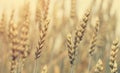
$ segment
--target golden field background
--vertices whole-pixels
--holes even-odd
[[[70,73],[70,67],[68,55],[66,45],[66,35],[70,32],[74,32],[74,27],[75,29],[76,25],[68,24],[71,22],[68,22],[70,17],[70,0],[50,0],[50,3],[49,16],[51,20],[51,21],[48,28],[48,32],[46,40],[45,48],[42,50],[42,54],[39,60],[38,67],[38,73],[41,73],[42,70],[45,64],[48,68],[48,73]],[[120,36],[120,0],[113,0],[113,3],[110,12],[110,17],[106,15],[107,11],[107,8],[110,1],[108,0],[104,0],[102,8],[103,13],[105,13],[103,16],[105,23],[102,23],[103,25],[101,29],[100,28],[100,32],[99,36],[100,40],[98,47],[99,49],[97,52],[96,56],[94,56],[94,60],[92,61],[91,68],[96,65],[95,64],[100,57],[103,61],[104,65],[104,69],[103,73],[110,73],[110,71],[108,65],[110,48],[113,40],[117,37],[119,38]],[[91,39],[92,33],[92,31],[91,26],[93,29],[95,21],[94,20],[97,16],[101,16],[103,15],[98,15],[97,12],[101,3],[102,0],[95,0],[96,2],[94,6],[93,4],[93,9],[90,17],[91,19],[88,25],[88,30],[87,30],[82,42],[79,47],[80,48],[78,56],[78,62],[75,69],[75,73],[88,73],[87,67],[88,65],[88,47]],[[38,1],[35,0],[27,0],[30,1],[31,18],[30,33],[30,38],[29,36],[30,42],[30,47],[31,53],[30,55],[25,62],[25,65],[22,73],[33,73],[34,61],[34,52],[37,45],[38,37],[39,39],[38,32],[38,26],[35,22],[34,20],[35,18],[36,2]],[[16,23],[16,25],[19,20],[19,14],[22,13],[21,7],[24,5],[25,0],[0,0],[0,19],[2,14],[4,11],[6,15],[7,23],[9,22],[10,16],[12,10],[15,9],[15,16],[14,18]],[[8,43],[6,34],[1,34],[0,35],[0,73],[9,73],[10,67],[10,56],[9,41]],[[78,19],[81,20],[83,15],[84,15],[85,10],[89,8],[92,2],[92,0],[77,0],[76,5],[76,11]],[[119,57],[120,53],[119,51],[117,62],[118,62],[118,73],[120,72],[120,61]],[[116,14],[116,18],[114,18],[114,14]],[[6,33],[8,31],[6,27]],[[63,4],[64,6],[64,12],[63,9]]]
[[[17,12],[18,9],[19,11],[19,7],[22,7],[20,6],[24,4],[24,0],[11,0],[13,1],[9,0],[0,0],[0,15],[4,9],[5,10],[6,10],[7,15],[9,15],[10,12],[8,12],[12,10],[11,9],[15,8]],[[89,1],[85,0],[77,0],[77,6],[76,4],[77,8],[77,12],[80,18],[80,15],[82,15],[84,9],[89,6],[92,1],[93,0],[87,0]],[[113,0],[113,5],[111,9],[112,9],[111,12],[111,14],[115,13],[115,11],[118,16],[117,18],[118,18],[117,26],[118,26],[116,30],[118,31],[120,26],[120,24],[119,26],[120,20],[119,22],[120,18],[119,15],[120,17],[119,11],[120,13],[120,0],[115,0],[114,2]],[[60,1],[58,0],[51,0],[51,4],[50,8],[51,12],[50,10],[50,15],[52,15],[53,8],[54,8],[56,2],[58,4],[57,7],[60,8],[62,4],[62,1],[64,1],[64,0]],[[66,14],[68,17],[70,10],[70,1],[69,0],[65,0],[65,7],[66,6],[65,10],[66,8]],[[31,10],[33,13],[34,14],[35,7],[36,1],[37,0],[29,0],[31,4]],[[103,6],[104,11],[107,7],[108,3],[108,1],[110,0],[105,0]],[[102,0],[94,0],[97,1],[97,7],[99,5]],[[120,35],[119,33],[116,34]]]

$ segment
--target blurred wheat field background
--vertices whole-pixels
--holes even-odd
[[[0,73],[120,73],[120,61],[119,57],[120,53],[119,49],[120,33],[119,34],[120,28],[120,1],[118,0],[0,0]]]

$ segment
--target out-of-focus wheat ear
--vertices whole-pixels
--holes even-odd
[[[25,19],[22,23],[21,29],[20,32],[20,46],[21,52],[21,56],[24,60],[29,54],[29,37],[30,23],[30,9],[29,4],[30,6],[29,2],[25,5],[24,9],[25,9],[24,17]]]
[[[46,5],[42,8],[44,8],[42,14],[41,21],[41,25],[39,26],[43,25],[43,31],[45,31],[48,27],[49,22],[50,24],[50,20],[48,14],[49,16],[49,8],[50,0],[47,0],[47,3],[44,4]]]
[[[40,0],[37,0],[36,9],[36,13],[35,20],[39,25],[41,22],[41,12],[42,10],[41,6],[40,2],[41,4]]]
[[[90,43],[89,54],[90,55],[92,56],[95,50],[97,39],[97,37],[99,29],[99,20],[98,19],[96,20],[95,31],[93,33],[92,39]]]
[[[67,35],[67,41],[66,39],[67,44],[66,42],[68,50],[68,55],[70,60],[70,64],[73,65],[74,64],[75,56],[75,50],[73,48],[72,44],[73,40],[72,42],[72,37],[70,33]]]
[[[48,68],[46,64],[43,68],[41,73],[48,73]]]
[[[116,73],[118,72],[117,71],[113,69],[115,68],[116,70],[116,60],[118,50],[119,46],[119,40],[117,38],[114,42],[113,40],[113,43],[111,47],[110,56],[110,60],[109,64],[111,72],[112,73]],[[112,72],[114,71],[116,71],[116,72]],[[115,66],[115,67],[114,67],[114,66]]]
[[[8,38],[10,43],[10,51],[11,51],[10,55],[12,59],[11,62],[10,73],[16,73],[17,64],[17,60],[19,55],[18,44],[18,39],[17,35],[18,35],[17,27],[16,23],[15,25],[13,19],[14,13],[13,11],[10,18],[8,25],[9,24],[8,34]]]
[[[18,69],[18,73],[21,73],[23,69],[24,65],[24,63],[26,59],[29,55],[30,54],[29,45],[29,37],[30,25],[30,21],[31,23],[30,18],[30,2],[26,2],[28,3],[25,3],[24,7],[23,10],[24,8],[24,13],[23,14],[24,18],[21,20],[24,20],[20,22],[21,24],[20,30],[19,33],[20,31],[19,36],[20,34],[19,40],[19,44],[20,56]]]
[[[89,16],[91,12],[91,9],[87,9],[82,19],[84,23],[87,23],[89,19]]]
[[[50,0],[47,0],[45,7],[45,14],[47,15],[46,18],[48,16],[49,12],[49,6],[50,8],[49,4],[50,6]]]
[[[5,32],[6,20],[5,12],[3,12],[1,17],[0,24],[0,33],[4,34],[3,33]]]
[[[99,59],[95,67],[94,72],[95,73],[102,73],[103,69],[103,63],[101,59]]]
[[[12,35],[10,35],[14,32],[10,31],[13,25],[14,21],[13,22],[14,13],[14,9],[11,13],[9,22],[8,23],[8,30],[9,30],[8,34],[9,42],[11,38],[12,40]]]
[[[10,35],[11,35],[10,42],[11,46],[10,44],[11,53],[12,61],[11,62],[11,66],[10,73],[15,73],[16,72],[17,64],[17,60],[19,55],[18,44],[18,38],[17,37],[18,33],[17,29],[17,25],[13,23],[13,25],[11,22],[11,26],[9,31],[11,32]]]
[[[71,8],[70,17],[73,18],[76,16],[76,0],[71,0]]]

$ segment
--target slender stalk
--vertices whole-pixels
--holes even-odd
[[[74,65],[72,63],[70,73],[74,73]]]
[[[38,63],[37,59],[38,60],[37,58],[34,62],[34,66],[33,73],[37,73],[37,67],[38,69],[37,61]]]
[[[91,61],[91,56],[89,54],[89,56],[88,60],[89,58],[88,63],[88,73],[90,73]]]
[[[24,61],[24,60],[20,58],[18,64],[17,73],[21,73],[23,69]]]

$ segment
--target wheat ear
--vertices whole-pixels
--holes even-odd
[[[23,69],[25,60],[26,60],[26,57],[30,54],[29,47],[29,37],[30,23],[30,12],[29,8],[30,10],[29,5],[30,5],[29,2],[27,2],[24,7],[23,10],[24,8],[24,15],[23,13],[24,18],[22,22],[21,21],[22,26],[21,27],[20,34],[18,35],[20,35],[19,39],[20,43],[19,43],[20,57],[19,62],[18,73],[21,73]]]
[[[75,59],[75,50],[74,50],[72,42],[72,38],[71,34],[68,34],[67,37],[66,43],[67,41],[68,54],[70,60],[71,68],[71,72],[69,73],[73,73],[73,69],[75,69],[73,67]]]
[[[119,46],[119,42],[117,38],[114,42],[113,40],[113,43],[111,47],[110,56],[110,60],[109,64],[111,72],[112,73],[117,73],[117,66],[116,59]]]
[[[74,65],[75,56],[74,52],[75,54],[75,50],[73,49],[72,42],[72,38],[71,34],[68,34],[67,37],[66,43],[67,41],[68,54],[70,61],[71,66],[73,63]]]
[[[8,38],[9,36],[11,46],[10,47],[11,51],[11,55],[12,59],[11,66],[10,73],[16,73],[17,63],[17,61],[19,54],[20,51],[18,49],[18,43],[19,43],[17,35],[18,35],[17,26],[18,25],[14,24],[13,19],[13,17],[11,17],[9,25],[10,25],[9,29],[9,33],[8,36],[9,34]]]
[[[95,67],[94,72],[95,73],[102,73],[103,69],[103,63],[101,59],[99,59]]]
[[[84,33],[86,29],[88,18],[90,14],[90,10],[87,10],[82,19],[82,21],[80,21],[80,25],[76,28],[74,42],[74,48],[75,50],[78,46],[84,35]]]
[[[3,12],[1,17],[2,17],[0,21],[0,33],[2,33],[2,35],[5,31],[6,20],[5,13],[5,12]]]
[[[43,10],[43,12],[41,12],[41,18],[38,20],[41,20],[41,23],[39,25],[39,37],[38,44],[36,48],[35,55],[35,66],[33,72],[33,73],[37,73],[37,62],[40,56],[41,56],[41,52],[44,47],[46,35],[47,34],[48,26],[50,22],[48,18],[48,14],[49,6],[50,1],[48,0],[48,2],[44,5]],[[43,24],[43,28],[42,26]]]
[[[46,64],[43,68],[41,73],[48,73],[48,68]]]
[[[38,45],[36,49],[35,55],[35,59],[38,59],[40,56],[41,51],[44,46],[45,39],[48,28],[49,22],[50,22],[48,18],[48,14],[49,6],[49,0],[48,2],[44,9],[42,17],[40,18],[41,22],[41,24],[39,24],[39,35],[40,37],[39,38]],[[43,25],[43,28],[40,26]]]
[[[90,45],[89,52],[90,53],[88,54],[92,56],[95,50],[97,39],[97,37],[99,29],[99,20],[98,19],[96,20],[95,31],[94,30],[93,35]]]
[[[89,58],[88,71],[90,70],[91,60],[92,57],[94,53],[96,47],[97,39],[99,28],[99,19],[97,19],[95,25],[95,29],[93,33],[92,39],[90,43],[89,52]]]
[[[41,6],[40,2],[41,4],[40,0],[38,0],[36,6],[36,12],[35,21],[39,24],[41,24],[41,17],[42,17],[41,13],[42,9]]]
[[[29,2],[25,5],[24,9],[25,13],[24,14],[24,19],[25,19],[22,24],[22,26],[20,32],[20,44],[21,54],[21,58],[24,59],[29,55],[29,47],[28,49],[29,45],[29,37],[30,23],[30,15],[29,4],[30,6]]]
[[[71,18],[74,18],[76,15],[76,0],[71,0],[71,10],[70,14]]]

